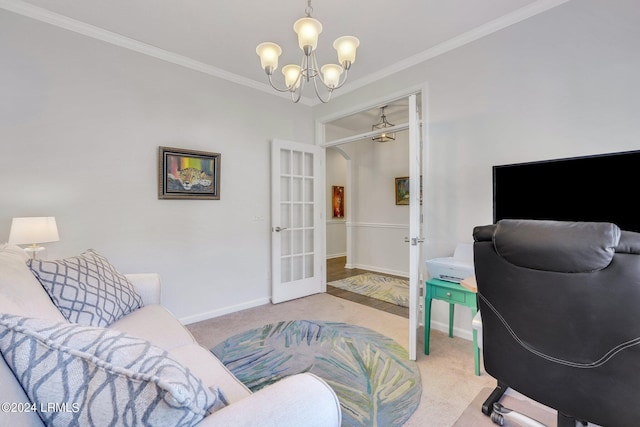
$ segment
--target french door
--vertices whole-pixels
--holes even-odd
[[[422,277],[420,261],[422,257],[422,243],[424,242],[422,205],[423,153],[422,135],[420,121],[420,113],[417,106],[417,94],[409,95],[409,156],[410,192],[409,237],[409,290],[410,296],[409,301],[409,356],[412,361],[417,359],[417,337],[421,314],[419,307],[420,296],[419,292]],[[425,109],[425,102],[421,104]]]
[[[277,303],[325,291],[324,274],[324,225],[323,218],[324,198],[323,173],[325,152],[324,148],[309,144],[280,140],[272,140],[271,150],[272,268],[272,302]]]

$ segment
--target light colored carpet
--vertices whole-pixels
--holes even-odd
[[[327,283],[327,285],[391,303],[404,307],[409,307],[409,280],[372,273],[364,273],[358,275]]]
[[[383,427],[400,426],[406,422],[418,406],[421,393],[421,379],[416,363],[409,360],[407,351],[393,340],[368,328],[339,322],[296,320],[272,323],[237,334],[214,347],[212,351],[238,379],[253,391],[259,390],[288,376],[305,372],[311,372],[324,379],[336,392],[342,408],[342,427],[366,427],[374,425]]]
[[[270,304],[226,315],[187,326],[200,344],[207,348],[211,348],[230,337],[246,330],[260,327],[267,323],[273,323],[284,320],[311,319],[349,323],[374,330],[392,339],[404,347],[408,349],[408,319],[326,294],[319,294],[275,305]],[[417,365],[422,379],[422,393],[419,406],[411,417],[404,425],[408,427],[451,427],[481,390],[495,385],[495,380],[484,372],[479,376],[474,376],[473,345],[471,341],[455,337],[450,339],[445,333],[431,330],[430,355],[427,356],[418,351]],[[422,347],[422,336],[417,346]]]

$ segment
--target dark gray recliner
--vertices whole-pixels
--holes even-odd
[[[487,372],[498,380],[498,386],[482,407],[488,416],[493,404],[508,387],[558,411],[558,426],[575,425],[576,420],[607,426],[640,426],[640,233],[621,231],[615,224],[522,220],[502,220],[495,225],[481,226],[474,229],[474,261],[482,323],[484,364]]]

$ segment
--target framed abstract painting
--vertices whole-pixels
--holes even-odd
[[[187,199],[220,200],[220,167],[221,157],[220,153],[216,153],[160,146],[158,156],[158,199]]]
[[[344,186],[332,186],[332,208],[333,218],[344,218],[345,216],[344,205],[345,207],[344,200]]]

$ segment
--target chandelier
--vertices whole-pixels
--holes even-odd
[[[336,39],[332,46],[337,50],[339,64],[326,64],[319,69],[316,56],[316,49],[319,35],[322,31],[322,24],[311,16],[312,11],[311,0],[307,0],[306,16],[297,20],[292,27],[298,36],[298,44],[303,53],[301,65],[289,64],[282,67],[285,83],[285,88],[278,88],[274,83],[272,77],[278,66],[278,58],[283,51],[278,44],[271,42],[264,42],[259,44],[256,49],[256,53],[260,56],[261,65],[267,74],[270,85],[279,92],[290,92],[292,101],[296,103],[300,100],[305,84],[312,81],[316,95],[321,102],[325,103],[329,101],[334,90],[343,86],[347,79],[348,71],[355,60],[356,50],[359,45],[359,40],[352,36],[343,36]],[[319,89],[318,80],[324,88],[327,95],[323,98]],[[344,72],[344,78],[340,78]]]
[[[384,107],[380,107],[381,113],[380,121],[376,124],[372,125],[372,131],[382,131],[381,133],[371,138],[373,141],[382,142],[386,142],[391,140],[395,140],[395,132],[385,132],[386,128],[390,128],[396,125],[388,122],[384,111],[387,106],[382,106]]]

